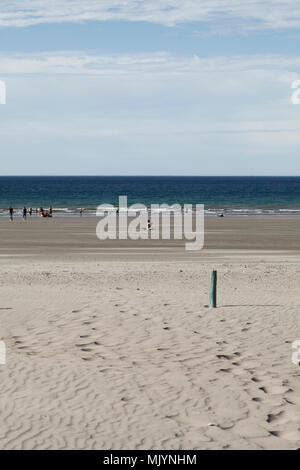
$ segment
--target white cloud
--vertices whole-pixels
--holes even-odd
[[[104,21],[109,20],[145,21],[170,26],[186,23],[205,22],[209,24],[211,29],[220,32],[223,28],[228,29],[233,21],[234,29],[239,28],[248,30],[297,28],[300,24],[300,5],[298,0],[184,0],[49,0],[1,0],[0,9],[0,26],[10,26],[21,27],[44,23],[81,22],[92,20]]]
[[[191,57],[176,56],[165,53],[126,55],[88,55],[83,52],[65,52],[50,52],[38,54],[22,54],[0,55],[0,74],[57,74],[112,75],[153,74],[186,75],[190,74],[223,73],[245,72],[258,73],[273,73],[282,72],[281,78],[288,82],[300,69],[300,56],[266,55],[242,55],[207,58],[201,58],[195,55]],[[222,76],[217,85],[222,86]]]
[[[85,172],[132,173],[170,173],[170,156],[179,173],[213,173],[213,164],[223,173],[244,173],[256,168],[261,174],[269,164],[269,159],[275,155],[282,160],[281,167],[289,174],[294,167],[300,175],[299,153],[300,135],[300,107],[291,104],[291,82],[300,77],[300,56],[247,55],[204,59],[199,57],[180,57],[166,54],[124,55],[106,56],[64,51],[59,53],[27,54],[0,56],[0,78],[7,82],[7,105],[1,107],[0,128],[2,154],[6,155],[4,172],[13,174],[13,165],[21,172],[24,153],[26,156],[26,172],[43,172],[48,160],[57,172],[68,173],[68,164],[78,173]],[[122,166],[116,172],[116,162]],[[191,170],[186,171],[186,162]]]
[[[272,133],[299,133],[300,107],[291,104],[291,82],[300,75],[300,57],[270,56],[243,56],[202,59],[198,57],[182,58],[165,54],[116,56],[87,56],[80,54],[62,52],[58,54],[24,55],[9,57],[0,57],[0,77],[7,79],[8,105],[5,109],[8,127],[2,122],[2,136],[10,128],[19,134],[33,131],[41,135],[75,138],[84,137],[107,138],[115,136],[172,134],[183,135],[223,134],[266,134],[269,140],[273,139]],[[21,109],[26,119],[14,122]],[[36,106],[38,108],[39,120],[34,119]]]

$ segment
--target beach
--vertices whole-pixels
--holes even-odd
[[[1,140],[0,217],[0,450],[59,450],[84,451],[84,464],[92,457],[97,466],[118,465],[137,469],[139,464],[159,467],[168,464],[201,464],[202,450],[300,450],[300,56],[295,41],[300,24],[300,2],[289,0],[213,1],[179,0],[59,0],[2,0],[0,7],[0,136]],[[44,454],[30,452],[30,460]]]
[[[299,308],[300,266],[300,219],[296,217],[205,217],[205,250],[187,253],[182,240],[98,240],[95,233],[97,218],[55,218],[47,220],[34,217],[26,222],[16,218],[12,224],[6,219],[0,219],[0,292],[1,338],[6,344],[6,365],[0,365],[1,414],[0,429],[0,449],[189,449],[297,449],[300,445],[300,402],[299,367],[292,362],[292,343],[300,338]],[[218,270],[218,309],[208,309],[209,281],[211,269]]]
[[[0,231],[1,235],[0,256],[3,260],[16,261],[20,259],[31,262],[36,260],[75,261],[91,261],[95,259],[102,261],[159,261],[163,260],[168,261],[202,262],[206,259],[217,257],[217,259],[243,257],[260,259],[265,256],[269,258],[274,254],[276,259],[280,256],[291,259],[297,258],[300,252],[300,217],[274,216],[250,216],[232,216],[223,218],[211,217],[205,217],[205,239],[204,250],[186,251],[185,247],[186,239],[174,240],[173,234],[172,223],[170,240],[162,240],[160,227],[160,235],[158,240],[153,240],[149,232],[149,240],[98,240],[96,233],[96,228],[100,219],[95,217],[59,217],[48,220],[33,216],[25,222],[20,218],[15,218],[14,223],[9,223],[8,218],[0,218]]]

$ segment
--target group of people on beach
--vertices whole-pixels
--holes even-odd
[[[28,215],[29,216],[31,217],[35,211],[35,215],[38,216],[45,218],[52,218],[53,216],[53,210],[52,206],[47,210],[46,210],[42,207],[38,209],[37,207],[34,211],[32,207],[28,209],[25,205],[22,210],[22,216],[24,220],[27,220]],[[10,221],[13,221],[14,217],[15,210],[11,205],[8,210],[9,214]],[[84,213],[84,209],[82,207],[79,211],[80,217],[82,217]]]
[[[35,211],[36,217],[38,214],[42,217],[50,217],[50,219],[53,215],[53,210],[51,205],[49,209],[50,210],[45,210],[41,207],[40,209],[36,208]],[[25,205],[22,210],[22,214],[23,220],[27,220],[28,215],[31,217],[33,214],[33,208],[29,208],[29,210]],[[14,209],[11,205],[8,210],[9,214],[10,221],[13,221],[14,217]]]

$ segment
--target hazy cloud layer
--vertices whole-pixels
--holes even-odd
[[[219,174],[268,174],[272,168],[272,174],[290,174],[294,171],[300,172],[299,154],[300,136],[300,107],[291,104],[291,82],[300,76],[300,56],[249,55],[203,59],[196,56],[182,57],[165,54],[123,55],[89,55],[64,51],[59,53],[0,56],[0,78],[7,82],[7,105],[1,107],[1,146],[3,155],[2,172],[9,174],[17,167],[18,173],[41,174],[50,164],[49,173],[71,173],[128,174],[213,174],[217,167]]]
[[[240,28],[244,30],[279,29],[294,28],[300,26],[300,5],[298,0],[249,0],[245,1],[235,0],[104,0],[1,0],[0,7],[0,26],[10,26],[19,27],[45,23],[80,22],[92,20],[112,20],[145,21],[169,26],[173,26],[185,23],[204,22],[209,24],[210,29],[218,33],[231,28]]]
[[[226,73],[240,71],[248,72],[270,71],[278,71],[295,73],[295,77],[300,68],[300,56],[266,55],[248,55],[202,58],[196,55],[189,57],[177,56],[164,53],[149,54],[107,55],[89,55],[83,52],[63,52],[50,52],[38,54],[20,54],[0,55],[0,74],[71,74],[104,75],[152,74],[152,73],[161,75],[170,74],[180,75],[197,73],[204,74],[215,72]],[[219,87],[222,82],[222,76],[220,76]]]

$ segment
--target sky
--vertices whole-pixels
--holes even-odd
[[[83,0],[0,0],[0,80],[6,83],[6,105],[0,104],[0,175],[300,175],[300,106],[292,103],[292,83],[300,78],[300,3],[296,0]]]

